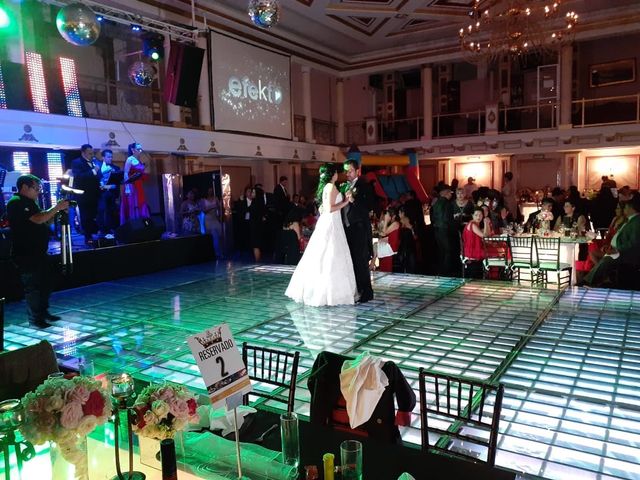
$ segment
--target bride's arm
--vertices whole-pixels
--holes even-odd
[[[349,199],[346,199],[341,202],[336,204],[335,202],[338,194],[338,189],[333,186],[332,185],[330,192],[330,212],[334,212],[339,210],[341,209],[349,203]]]

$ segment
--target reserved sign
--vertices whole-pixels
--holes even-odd
[[[252,391],[250,379],[246,368],[228,325],[222,324],[187,338],[188,343],[206,386],[213,408],[218,408],[225,405],[225,401],[228,397],[239,394],[244,395]]]

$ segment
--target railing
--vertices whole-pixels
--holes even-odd
[[[433,116],[433,138],[459,136],[482,135],[485,129],[485,117],[486,111],[479,111],[445,114],[437,114]]]
[[[526,131],[552,129],[556,128],[559,112],[557,103],[540,103],[542,104],[512,107],[499,106],[499,133],[505,133]]]
[[[592,99],[586,99],[576,100],[572,102],[572,122],[573,126],[579,128],[589,126],[594,126],[610,124],[640,123],[640,93],[635,95],[621,96]]]
[[[423,117],[412,118],[393,120],[377,121],[378,137],[382,143],[403,141],[410,140],[416,140],[422,138],[423,124]]]

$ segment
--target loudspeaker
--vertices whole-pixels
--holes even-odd
[[[1,65],[4,83],[8,109],[19,110],[33,110],[33,106],[31,101],[31,97],[28,86],[26,65],[16,63],[3,61]]]
[[[204,50],[199,48],[172,41],[170,44],[170,52],[168,61],[164,94],[165,100],[176,105],[193,108],[197,106],[197,101],[199,82],[204,54]]]
[[[133,219],[122,225],[116,229],[115,234],[116,238],[119,243],[137,243],[149,241],[159,240],[164,230],[164,222],[159,215],[155,215],[151,218],[141,218]]]
[[[372,88],[378,89],[382,89],[383,87],[383,76],[384,75],[380,74],[369,75],[369,86]]]

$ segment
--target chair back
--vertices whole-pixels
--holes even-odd
[[[250,378],[264,385],[256,385],[251,394],[271,400],[287,404],[287,412],[292,413],[294,405],[299,359],[299,352],[292,353],[260,346],[250,345],[244,341],[242,351],[242,357]],[[280,396],[271,392],[280,388],[288,390],[287,401]],[[248,406],[248,395],[244,395],[244,404]]]
[[[485,261],[485,265],[494,266],[507,267],[509,260],[509,253],[508,240],[506,237],[485,237],[482,239]]]
[[[534,243],[538,261],[538,265],[543,265],[548,269],[559,270],[560,264],[560,238],[556,237],[535,237],[535,241]]]
[[[15,398],[20,398],[37,387],[47,379],[48,375],[59,371],[55,353],[50,343],[43,340],[42,342],[15,350],[0,353],[0,401]]]
[[[517,266],[532,267],[534,266],[533,255],[533,237],[529,236],[511,236],[509,239],[509,253],[512,265]]]
[[[436,373],[420,368],[419,375],[422,450],[436,449],[452,455],[481,461],[482,450],[486,450],[486,463],[493,467],[495,460],[500,414],[504,389],[503,385],[486,383]],[[441,437],[431,445],[429,441],[429,431]],[[493,398],[493,409],[488,408],[488,398]]]

